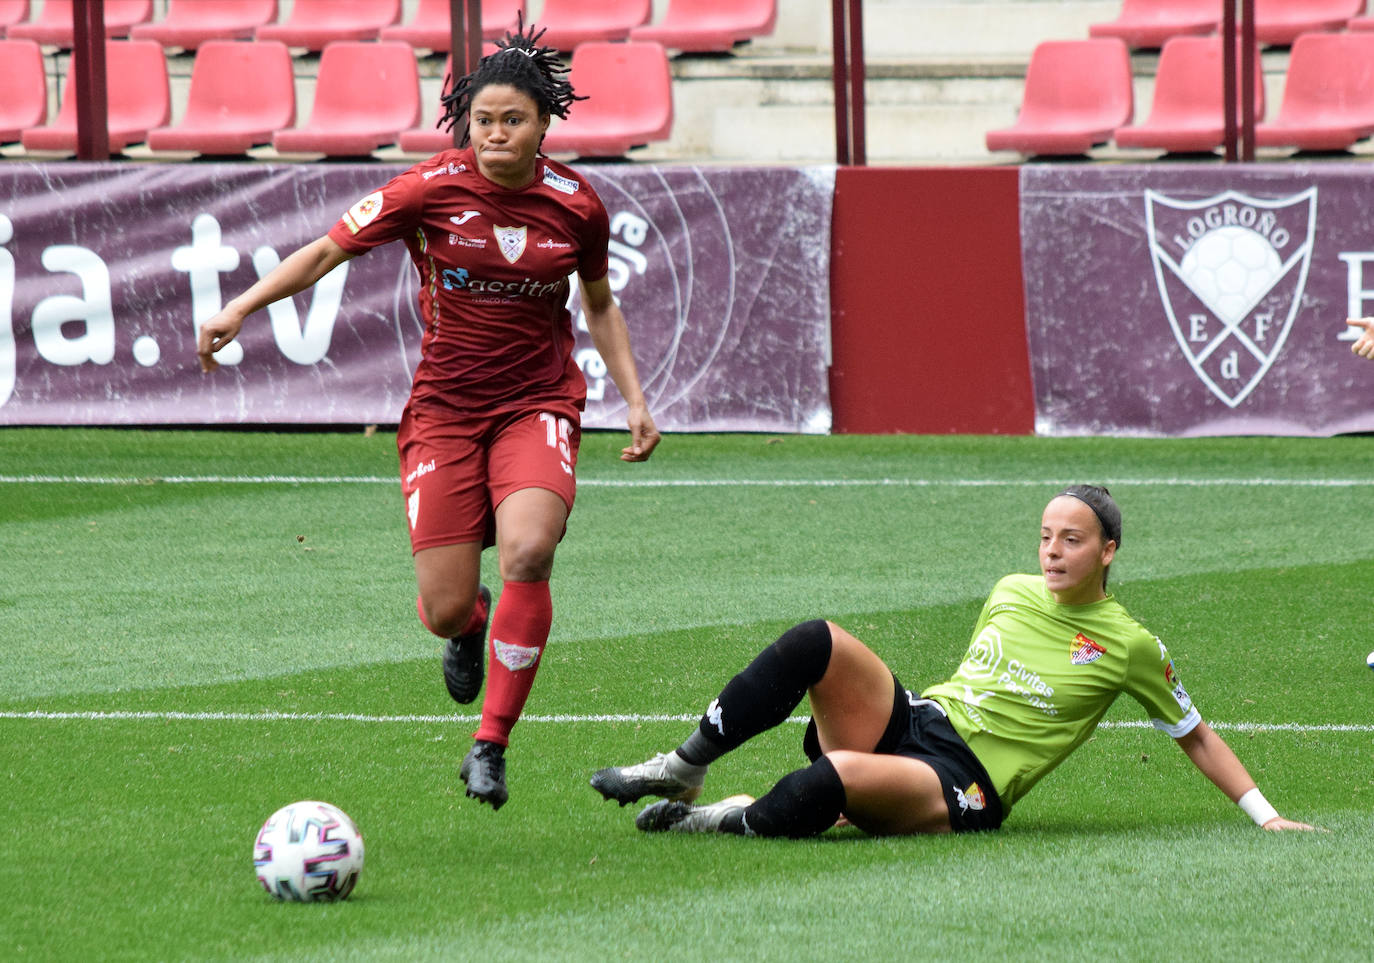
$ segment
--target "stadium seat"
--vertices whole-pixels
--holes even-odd
[[[6,30],[11,26],[25,21],[29,14],[29,0],[0,0],[0,36],[4,35]]]
[[[1127,44],[1117,37],[1043,42],[1033,49],[1028,68],[1020,112],[1013,127],[986,132],[985,143],[990,151],[1014,150],[1029,155],[1068,155],[1085,153],[1098,144],[1106,143],[1117,129],[1132,121],[1134,105],[1131,64]]]
[[[161,46],[152,41],[134,40],[107,40],[106,44],[107,120],[110,151],[119,151],[132,144],[144,141],[149,131],[167,124],[170,118],[170,99],[167,63]],[[68,69],[67,80],[57,118],[49,125],[25,130],[20,138],[26,150],[75,152],[77,140],[77,115],[74,58]]]
[[[254,38],[261,40],[275,40],[311,51],[320,51],[331,42],[377,40],[382,29],[400,21],[401,0],[295,0],[286,22],[265,24],[255,29]]]
[[[1348,21],[1365,12],[1366,0],[1254,0],[1254,21],[1256,38],[1261,44],[1285,46],[1292,45],[1301,34],[1309,32],[1326,32],[1343,31]]]
[[[309,122],[301,127],[279,130],[273,137],[273,146],[280,152],[322,153],[329,156],[363,156],[382,146],[395,143],[400,132],[416,126],[421,118],[419,77],[415,53],[408,44],[392,41],[367,42],[339,41],[326,46],[321,55],[315,84],[315,97]]]
[[[666,51],[659,43],[631,41],[618,43],[606,42],[583,42],[573,52],[568,78],[578,95],[589,97],[572,105],[567,120],[555,119],[542,148],[548,153],[572,153],[582,156],[621,156],[633,147],[670,137],[673,119],[672,82]]]
[[[450,0],[418,0],[415,15],[409,23],[385,27],[381,32],[381,39],[405,42],[413,47],[448,53],[451,47]],[[504,36],[506,32],[515,29],[518,17],[525,13],[525,0],[481,0],[481,27],[484,40],[493,40]]]
[[[1181,36],[1167,40],[1160,54],[1150,115],[1142,124],[1118,128],[1114,138],[1119,147],[1154,148],[1170,152],[1200,153],[1213,151],[1225,143],[1223,49],[1222,36],[1214,35],[1205,37]],[[1263,119],[1265,96],[1262,72],[1256,69],[1254,80],[1254,118],[1257,122]],[[1235,107],[1239,118],[1240,103]]]
[[[48,99],[45,66],[41,48],[34,40],[0,40],[0,144],[19,141],[23,130],[41,125],[46,121]]]
[[[45,0],[33,20],[11,26],[7,31],[7,37],[35,40],[41,44],[70,48],[73,42],[73,0]],[[103,13],[106,36],[113,38],[127,37],[133,25],[149,21],[153,14],[153,0],[105,0]]]
[[[165,47],[194,50],[207,40],[247,39],[252,37],[257,27],[274,22],[278,14],[278,0],[170,0],[166,15],[161,21],[135,25],[130,33],[133,38],[154,40]]]
[[[737,44],[758,36],[771,35],[776,25],[778,0],[736,0],[732,3],[723,3],[718,0],[670,0],[666,13],[659,23],[634,27],[630,32],[630,40],[657,42],[667,48],[689,53],[727,52]]]
[[[540,42],[564,52],[573,51],[579,44],[590,41],[612,41],[628,39],[631,29],[649,22],[652,14],[652,0],[545,0],[538,24],[545,32]]]
[[[1290,146],[1309,151],[1341,151],[1374,133],[1374,33],[1343,32],[1339,33],[1309,33],[1298,37],[1292,46],[1278,115],[1272,123],[1256,125],[1256,145],[1268,147]]]
[[[295,124],[295,94],[293,61],[286,45],[276,41],[207,40],[200,44],[193,64],[185,113],[179,124],[149,131],[148,147],[155,151],[191,151],[214,155],[242,154],[254,146],[270,143],[274,133]]]
[[[1118,19],[1110,22],[1091,24],[1089,30],[1090,37],[1114,37],[1122,39],[1133,49],[1160,49],[1168,38],[1183,35],[1201,35],[1219,31],[1221,24],[1221,5],[1215,0],[1124,0]]]

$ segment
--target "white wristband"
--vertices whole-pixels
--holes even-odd
[[[1259,789],[1256,787],[1249,790],[1236,801],[1240,807],[1257,825],[1263,827],[1267,822],[1279,816],[1277,811],[1265,798]]]

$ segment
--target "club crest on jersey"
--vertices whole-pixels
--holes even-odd
[[[971,810],[976,811],[983,811],[986,807],[986,798],[980,786],[975,782],[965,789],[961,790],[957,786],[953,787],[961,813]]]
[[[1071,644],[1071,663],[1075,665],[1085,665],[1096,661],[1105,654],[1105,649],[1099,644],[1079,632]]]
[[[1279,356],[1303,299],[1316,225],[1317,187],[1287,197],[1265,200],[1231,190],[1199,200],[1170,198],[1151,190],[1144,191],[1147,236],[1157,285],[1169,324],[1186,360],[1204,385],[1229,408],[1235,408],[1253,391]]]
[[[500,251],[507,261],[512,264],[516,263],[525,251],[528,231],[527,227],[507,227],[495,226],[494,232],[497,239]]]

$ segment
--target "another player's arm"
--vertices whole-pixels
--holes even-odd
[[[199,329],[197,351],[203,372],[213,371],[219,366],[213,355],[236,338],[247,315],[309,288],[340,264],[353,257],[326,235],[301,247],[279,263],[274,269],[204,322]]]
[[[599,280],[590,282],[580,278],[581,302],[590,336],[620,394],[629,407],[627,421],[631,436],[631,445],[622,450],[621,459],[628,461],[643,461],[649,458],[661,438],[646,403],[631,350],[627,326],[622,313],[613,296],[607,276]]]
[[[1242,763],[1222,738],[1201,721],[1190,732],[1175,741],[1201,772],[1234,802],[1239,802],[1242,796],[1256,788],[1256,784]],[[1263,828],[1270,831],[1289,830],[1312,830],[1312,825],[1290,821],[1276,814],[1263,823]]]
[[[1362,328],[1362,332],[1357,340],[1352,344],[1351,351],[1356,354],[1368,359],[1374,359],[1374,318],[1361,318],[1357,319],[1347,319],[1347,325]]]

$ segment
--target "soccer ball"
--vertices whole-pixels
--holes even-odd
[[[355,887],[364,863],[364,843],[357,827],[349,816],[333,805],[317,801],[298,801],[283,807],[269,817],[258,832],[254,849],[254,862],[258,879],[267,892],[279,900],[301,902],[344,900]]]

